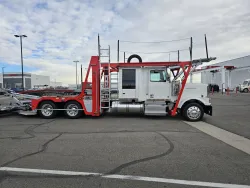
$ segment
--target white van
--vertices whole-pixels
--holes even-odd
[[[250,92],[250,79],[245,79],[247,80],[244,80],[243,84],[240,84],[239,91],[242,92],[246,92],[244,93]]]

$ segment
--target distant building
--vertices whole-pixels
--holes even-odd
[[[227,87],[231,88],[235,88],[236,87],[240,84],[242,84],[245,79],[250,79],[250,55],[249,55],[247,56],[246,56],[221,62],[220,63],[212,64],[212,66],[233,66],[237,68],[238,69],[233,70],[230,72],[231,76],[231,81],[228,82],[228,71],[225,72],[225,85],[223,85],[223,88],[227,88]],[[220,71],[215,73],[207,72],[202,72],[201,75],[201,83],[212,84],[218,84],[221,89],[222,83],[222,76]]]
[[[13,72],[11,73],[7,72],[9,73],[4,73],[4,75],[1,74],[0,77],[0,87],[9,88],[21,88],[22,86],[22,74],[19,72]],[[50,85],[50,77],[48,76],[38,75],[24,72],[24,87],[25,89],[29,89],[40,86],[45,85]]]

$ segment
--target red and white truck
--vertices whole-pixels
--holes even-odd
[[[68,118],[78,118],[83,115],[94,116],[99,116],[105,113],[110,112],[141,113],[150,116],[164,116],[168,115],[173,116],[179,114],[189,121],[198,121],[202,119],[205,113],[212,116],[212,107],[209,95],[208,85],[204,84],[186,83],[189,75],[193,68],[198,64],[204,62],[208,62],[216,58],[207,58],[196,60],[168,62],[164,61],[160,62],[140,62],[134,63],[130,62],[117,62],[113,63],[109,61],[105,63],[100,62],[101,57],[99,52],[99,56],[92,56],[90,61],[85,79],[82,86],[82,91],[79,95],[73,96],[45,96],[38,98],[32,100],[30,113],[38,114],[44,118],[55,118],[59,111],[63,111]],[[88,88],[89,92],[86,92],[88,81],[91,76],[91,89]],[[112,88],[114,76],[116,76],[116,88]],[[134,57],[138,57],[138,55],[132,55],[129,59],[129,61]],[[27,111],[22,111],[21,114],[27,114]]]

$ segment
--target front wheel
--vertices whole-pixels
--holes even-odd
[[[246,87],[243,91],[244,93],[248,93],[248,89]]]
[[[196,103],[192,103],[185,105],[182,112],[182,115],[186,120],[196,122],[194,121],[199,121],[203,118],[204,114],[204,110],[202,106],[200,104]]]

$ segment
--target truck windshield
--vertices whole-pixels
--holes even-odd
[[[248,81],[244,81],[243,84],[244,85],[248,85]]]

